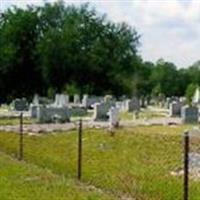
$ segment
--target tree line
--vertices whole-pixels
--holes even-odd
[[[105,15],[101,15],[87,3],[76,7],[72,5],[67,6],[62,1],[52,4],[47,3],[43,6],[29,6],[25,9],[14,7],[8,9],[3,12],[0,17],[0,102],[9,101],[14,98],[24,96],[29,98],[36,94],[52,96],[56,93],[65,92],[71,94],[77,93],[81,94],[85,93],[99,95],[112,94],[116,96],[126,95],[131,96],[135,95],[140,96],[157,96],[160,94],[167,96],[183,96],[186,92],[191,93],[200,82],[200,61],[186,69],[178,68],[172,63],[160,59],[155,63],[144,61],[138,53],[138,49],[140,45],[140,36],[136,29],[125,23],[114,23],[108,20]]]

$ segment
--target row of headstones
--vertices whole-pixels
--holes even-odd
[[[38,106],[36,107],[35,108],[35,116],[31,116],[34,118],[37,118],[38,122],[42,123],[57,122],[61,123],[64,122],[69,122],[70,120],[71,115],[69,107],[64,109],[62,108]],[[93,120],[98,121],[109,121],[109,126],[112,127],[117,127],[119,124],[119,108],[117,108],[114,104],[106,102],[102,103],[96,103],[94,107],[95,107],[95,110]]]
[[[51,100],[47,98],[36,95],[35,96],[33,100],[33,104],[36,105],[44,104],[47,105],[52,104],[52,105],[57,107],[61,107],[69,105],[70,101],[70,99],[69,95],[60,94],[56,94],[54,102]],[[96,103],[105,102],[107,97],[109,101],[110,99],[109,95],[103,97],[94,96],[84,95],[81,101],[80,99],[80,95],[76,94],[75,94],[73,99],[73,103],[77,105],[79,104],[81,106],[87,108],[91,108],[94,103]],[[134,108],[136,107],[145,107],[149,104],[147,99],[143,98],[139,99],[135,98],[131,99],[126,99],[125,97],[125,99],[117,103],[120,108],[120,111],[125,111],[130,112],[136,109]],[[17,111],[23,111],[28,110],[29,106],[28,101],[24,98],[20,98],[22,99],[15,99],[12,104],[13,109]],[[166,98],[162,105],[169,109],[170,104],[175,101],[178,101],[183,102],[184,100],[183,98],[173,97],[169,98]]]
[[[53,103],[51,101],[46,101],[44,100],[48,98],[40,97],[37,95],[35,95],[33,102],[33,104],[39,105],[40,104],[50,104],[50,102],[54,105],[53,106],[59,107],[66,106],[70,103],[70,96],[66,94],[56,94],[55,97],[55,99]],[[80,104],[80,96],[77,94],[75,94],[73,98],[73,103],[76,104]]]
[[[59,121],[62,122],[70,121],[70,117],[73,116],[79,116],[86,115],[87,113],[87,107],[92,105],[93,102],[96,102],[101,100],[103,103],[109,103],[112,101],[112,97],[108,95],[104,98],[103,99],[99,98],[98,99],[94,97],[90,98],[86,95],[82,98],[87,100],[88,99],[93,101],[88,102],[92,104],[88,105],[84,107],[85,106],[75,105],[71,105],[67,104],[68,100],[68,99],[67,95],[56,95],[54,104],[44,105],[40,104],[40,103],[37,98],[34,98],[33,104],[31,104],[30,108],[31,116],[32,118],[36,118],[38,122],[44,123],[47,122]]]
[[[70,117],[74,114],[74,108],[62,107],[56,107],[40,105],[36,106],[32,105],[31,108],[31,116],[32,118],[36,118],[38,122],[42,123],[55,122],[68,122],[70,121]],[[109,102],[105,102],[103,103],[96,103],[94,106],[94,113],[93,120],[96,121],[112,121],[112,124],[116,124],[119,118],[119,110],[113,103]],[[80,115],[80,110],[76,112],[79,113],[79,117]],[[85,108],[84,110],[87,112],[87,111]],[[85,114],[83,111],[82,114]],[[82,109],[84,108],[79,108]]]
[[[90,96],[86,94],[82,96],[84,97],[82,99],[81,101],[80,95],[76,95],[78,94],[74,95],[74,99],[73,103],[76,104],[78,104],[83,107],[88,108],[92,108],[93,104],[103,102],[111,101],[111,100],[113,101],[114,100],[112,96],[110,95],[106,95],[105,97],[97,96]],[[69,104],[70,103],[69,100],[69,96],[67,95],[60,94],[62,95],[57,94],[55,98],[55,100],[54,105],[57,106],[65,106]]]
[[[91,108],[91,106],[95,103],[99,102],[103,102],[109,95],[108,95],[104,97],[90,96],[86,94],[84,95],[81,101],[80,95],[76,94],[75,94],[73,99],[73,103],[77,105],[78,104],[83,107],[87,108]],[[65,94],[56,94],[55,99],[54,103],[53,101],[53,106],[59,107],[68,106],[70,102],[70,96]],[[33,104],[43,104],[40,100],[41,98],[37,96],[35,96],[33,102]]]
[[[52,106],[59,107],[68,106],[70,102],[70,100],[69,95],[60,94],[56,94],[54,102],[53,101],[49,99],[44,97],[40,97],[37,95],[34,96],[32,104],[35,105],[47,105],[52,104]],[[74,104],[78,104],[83,107],[88,108],[92,108],[92,106],[96,103],[98,103],[110,101],[115,101],[115,99],[111,97],[113,96],[107,95],[104,97],[94,96],[84,95],[82,99],[82,101],[80,101],[80,96],[78,95],[74,95]],[[118,106],[119,106],[121,111],[126,111],[131,112],[129,111],[135,110],[135,107],[139,107],[146,104],[145,103],[145,102],[141,100],[140,102],[137,98],[132,98],[134,99],[126,99],[122,101],[118,102]],[[15,99],[12,104],[13,105],[13,109],[17,111],[23,111],[28,110],[29,106],[29,105],[28,101],[24,98],[20,98],[22,99]]]
[[[169,109],[169,113],[171,117],[178,116],[176,117],[181,117],[182,121],[185,123],[197,123],[199,118],[199,111],[198,107],[197,107],[193,105],[194,106],[185,105],[183,102],[179,101],[175,101],[171,103],[170,102]]]
[[[87,114],[87,109],[82,107],[77,106],[69,107],[66,106],[60,107],[49,105],[35,105],[31,104],[30,109],[30,114],[31,118],[35,119],[40,123],[60,122],[69,122],[71,117],[74,116],[83,116]]]
[[[165,101],[165,108],[169,109],[171,104],[175,102],[177,102],[183,105],[185,105],[187,102],[185,97],[167,97]]]
[[[163,108],[169,109],[170,104],[175,101],[178,102],[186,103],[186,98],[184,97],[176,97],[178,96],[167,97],[161,96],[163,97],[158,97],[150,98],[150,101],[148,101],[147,105],[155,105],[160,107]]]
[[[123,101],[120,101],[116,102],[116,107],[118,107],[121,112],[128,112],[139,111],[142,106],[141,102],[138,98],[134,97],[132,99],[128,99]]]
[[[99,103],[95,103],[94,106],[94,114],[93,119],[96,121],[104,121],[108,120],[109,114],[107,113],[112,113],[112,114],[111,118],[117,120],[115,119],[119,119],[119,112],[128,112],[139,111],[140,109],[140,104],[139,99],[135,98],[130,99],[126,100],[125,100],[121,102],[116,102],[111,100],[106,102],[106,101]],[[110,110],[112,107],[112,112]],[[116,116],[113,115],[115,114]]]

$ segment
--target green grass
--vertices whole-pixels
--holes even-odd
[[[63,176],[57,175],[53,173],[47,169],[42,169],[37,166],[23,162],[12,159],[8,156],[0,152],[0,188],[1,186],[0,195],[0,199],[5,200],[58,200],[77,200],[81,199],[86,200],[98,200],[102,199],[107,200],[114,199],[112,196],[105,195],[98,191],[85,186],[81,183],[75,182],[71,179],[67,179]]]
[[[130,129],[119,129],[114,137],[111,137],[109,133],[105,130],[96,130],[90,129],[84,130],[83,143],[83,182],[101,188],[102,190],[112,194],[116,197],[126,195],[141,200],[182,200],[182,177],[174,177],[170,175],[170,172],[182,167],[182,138],[182,134],[184,130],[190,128],[190,126],[161,126],[141,127],[143,126]],[[25,136],[24,140],[25,144],[24,148],[26,161],[37,165],[41,167],[49,169],[55,173],[70,178],[76,178],[77,154],[77,135],[76,131],[71,131],[66,133],[50,134],[44,134],[40,136]],[[17,156],[18,138],[16,134],[12,133],[0,133],[0,150],[1,150],[15,157]],[[200,200],[200,182],[192,182],[190,186],[191,191],[190,196],[190,200]]]
[[[0,126],[5,125],[18,125],[19,123],[19,118],[15,117],[1,117],[0,120]],[[25,117],[23,119],[23,123],[25,124],[29,124],[33,123],[33,120],[29,118]]]
[[[166,115],[166,113],[153,111],[152,110],[144,109],[140,111],[139,114],[139,119],[147,119],[158,118],[165,117]],[[135,119],[135,115],[134,112],[121,112],[120,115],[121,120],[131,120]]]

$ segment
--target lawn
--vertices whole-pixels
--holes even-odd
[[[146,119],[159,118],[166,117],[167,113],[163,112],[160,112],[148,109],[142,109],[141,111],[140,109],[139,116],[138,115],[139,119]],[[121,120],[134,120],[135,118],[135,113],[133,112],[121,112],[120,115]]]
[[[68,179],[64,176],[55,174],[47,168],[45,169],[39,168],[38,166],[24,162],[20,162],[11,158],[7,155],[0,153],[0,188],[1,186],[0,195],[0,199],[5,200],[58,200],[98,200],[102,199],[106,200],[111,199],[115,200],[111,195],[102,194],[102,193],[88,186],[84,186],[83,184],[76,182],[72,179]]]
[[[182,134],[184,130],[190,128],[189,126],[156,126],[146,127],[140,126],[130,129],[121,129],[117,130],[115,136],[111,137],[107,130],[103,130],[85,129],[83,135],[83,173],[82,182],[85,184],[93,185],[107,193],[114,195],[116,200],[119,197],[130,197],[141,200],[182,200],[182,177],[171,176],[171,171],[178,169],[182,166],[183,139]],[[76,177],[77,155],[77,133],[75,130],[64,133],[42,134],[39,136],[25,136],[24,141],[25,161],[46,169],[50,170],[54,173],[71,179]],[[0,135],[0,150],[5,152],[17,158],[18,140],[17,134],[12,133],[2,133]],[[200,182],[191,181],[190,190],[190,200],[200,200]]]
[[[0,117],[0,126],[9,125],[19,125],[20,121],[19,117]],[[34,123],[34,120],[27,117],[24,117],[23,119],[23,123],[25,124],[29,124]]]

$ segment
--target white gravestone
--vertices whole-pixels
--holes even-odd
[[[80,104],[80,96],[77,94],[75,94],[74,97],[74,104]]]
[[[115,107],[111,107],[108,113],[109,119],[109,127],[112,128],[120,126],[119,125],[119,108]]]

